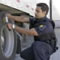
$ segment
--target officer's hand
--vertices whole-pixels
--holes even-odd
[[[8,13],[6,15],[8,18],[12,15]]]

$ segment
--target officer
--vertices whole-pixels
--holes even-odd
[[[29,17],[22,15],[24,16],[12,16],[11,14],[7,14],[8,18],[11,18],[9,19],[16,21],[25,23],[23,22],[29,22],[30,24],[30,29],[29,30],[27,29],[22,28],[17,26],[13,24],[8,24],[8,28],[10,29],[14,29],[19,32],[23,34],[31,35],[35,36],[34,37],[35,42],[32,43],[31,47],[30,47],[25,50],[21,52],[21,57],[27,60],[49,60],[50,56],[56,49],[56,39],[54,31],[54,22],[46,17],[49,9],[47,4],[43,3],[38,3],[36,9],[35,13],[35,17]]]

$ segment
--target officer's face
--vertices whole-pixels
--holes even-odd
[[[39,7],[37,7],[35,13],[35,17],[39,19],[43,17],[45,17],[46,13],[46,11],[41,11],[43,10]]]

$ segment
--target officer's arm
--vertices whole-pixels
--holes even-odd
[[[16,25],[15,30],[23,34],[33,35],[34,36],[38,36],[38,34],[33,27],[33,29],[31,29],[27,30],[29,29],[25,29],[17,26]]]
[[[21,22],[29,22],[29,17],[22,15],[24,16],[14,16],[10,14],[7,14],[8,18],[14,21]]]

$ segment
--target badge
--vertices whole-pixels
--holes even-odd
[[[40,25],[40,28],[44,27],[44,25]]]

